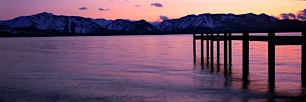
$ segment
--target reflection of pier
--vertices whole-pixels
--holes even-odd
[[[268,32],[268,36],[250,36],[248,32],[243,32],[242,35],[233,35],[229,32],[226,32],[222,34],[218,33],[211,33],[193,34],[193,54],[195,59],[196,57],[196,40],[200,40],[201,42],[201,62],[203,65],[204,61],[204,40],[206,40],[206,59],[207,57],[206,64],[208,65],[210,64],[213,71],[214,61],[214,41],[216,42],[217,64],[217,65],[219,69],[220,61],[220,41],[224,41],[224,63],[223,61],[224,69],[224,73],[227,73],[229,69],[230,70],[231,70],[230,66],[232,65],[232,40],[242,40],[242,44],[242,78],[245,84],[249,82],[248,75],[249,77],[249,41],[263,41],[268,42],[268,73],[269,85],[271,89],[274,89],[275,85],[275,46],[280,45],[301,45],[302,49],[301,66],[301,81],[302,87],[306,87],[306,31],[302,31],[302,36],[275,36],[275,31],[272,30]]]

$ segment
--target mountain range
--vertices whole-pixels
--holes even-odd
[[[86,35],[92,34],[96,35],[137,34],[170,34],[193,33],[198,33],[214,31],[222,32],[228,30],[234,32],[240,32],[244,31],[255,32],[265,32],[271,29],[274,29],[280,32],[300,31],[301,29],[306,28],[306,21],[288,20],[280,20],[265,14],[260,14],[258,15],[251,13],[239,15],[231,14],[211,14],[189,15],[176,19],[165,20],[161,22],[148,22],[144,20],[135,21],[120,19],[115,20],[97,19],[87,18],[75,16],[69,16],[55,15],[51,13],[43,12],[35,15],[18,17],[11,20],[0,21],[0,33],[3,35],[29,35],[33,34],[40,35],[48,34],[65,35]]]

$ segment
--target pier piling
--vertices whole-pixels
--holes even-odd
[[[207,60],[206,58],[207,62],[207,67],[209,64],[209,40],[207,38],[206,43],[206,52],[207,56],[206,54]],[[209,33],[206,33],[206,36],[209,37]]]
[[[274,86],[275,80],[275,32],[274,30],[270,30],[268,34],[268,70],[269,82],[270,86]]]
[[[243,66],[242,70],[243,68],[243,73],[242,78],[243,76],[243,81],[248,81],[249,67],[249,33],[247,32],[243,32],[242,49],[243,50],[242,53],[243,54],[242,57],[242,62]]]
[[[227,58],[228,60],[227,56],[228,58],[227,53],[227,32],[225,32],[224,35],[224,71],[228,72],[227,71]]]
[[[303,42],[302,45],[302,51],[301,49],[302,54],[301,65],[302,63],[301,68],[301,80],[302,82],[301,83],[303,88],[305,88],[306,86],[306,43]],[[303,30],[302,33],[302,37],[305,42],[306,39],[306,30]]]
[[[228,51],[229,55],[229,66],[232,66],[232,40],[229,40],[229,53]],[[232,34],[233,33],[229,32],[229,36],[231,39]]]
[[[220,41],[218,39],[216,43],[217,43],[217,65],[220,65]],[[220,35],[218,31],[216,36],[219,37]]]
[[[213,70],[214,60],[214,44],[213,40],[214,42],[214,37],[212,31],[211,34],[211,41],[210,45],[211,49],[210,47],[211,59],[210,57],[211,61],[210,62],[212,70]]]
[[[203,47],[204,43],[203,45],[204,41],[203,33],[201,33],[201,62],[203,62],[204,58],[204,45]]]
[[[193,55],[195,60],[196,58],[196,41],[195,36],[196,38],[196,34],[193,34]]]

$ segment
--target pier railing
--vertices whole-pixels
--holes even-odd
[[[201,44],[201,61],[203,65],[204,59],[204,41],[206,40],[206,58],[206,63],[207,65],[211,64],[212,68],[214,64],[214,41],[216,41],[217,65],[220,65],[220,41],[223,41],[224,53],[224,61],[223,63],[224,67],[224,71],[227,72],[228,70],[228,66],[232,66],[232,40],[238,40],[242,41],[242,77],[243,81],[248,82],[249,70],[249,41],[263,41],[268,43],[268,80],[270,87],[274,88],[275,86],[275,46],[280,45],[301,45],[302,49],[301,50],[301,83],[302,87],[306,88],[306,30],[302,30],[302,36],[276,36],[274,30],[272,30],[268,32],[268,36],[251,35],[250,36],[248,32],[243,32],[242,34],[238,35],[234,35],[230,32],[218,33],[213,33],[211,32],[209,33],[193,34],[193,52],[194,60],[196,57],[196,40],[200,40]]]

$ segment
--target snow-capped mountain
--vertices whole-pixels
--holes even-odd
[[[140,34],[153,32],[157,31],[157,28],[146,21],[144,20],[135,21],[131,21],[120,19],[116,19],[118,20],[115,20],[110,23],[105,27],[109,30],[120,32],[123,33],[135,33]]]
[[[18,17],[14,19],[0,22],[0,32],[17,33],[26,33],[30,34],[35,33],[54,33],[77,34],[89,34],[120,33],[125,33],[138,34],[149,33],[157,31],[157,28],[148,23],[148,22],[144,20],[136,21],[132,21],[119,19],[115,20],[97,19],[86,18],[74,16],[60,16],[54,15],[50,13],[43,12],[35,15]]]
[[[0,28],[1,32],[22,33],[78,33],[82,34],[91,33],[99,31],[104,29],[90,18],[86,18],[74,16],[57,16],[50,13],[43,12],[35,15],[18,17],[14,19],[6,21],[2,21],[0,25],[2,29],[1,30]]]
[[[241,30],[249,30],[249,31],[269,29],[276,26],[278,20],[274,18],[264,14],[256,15],[251,13],[249,14],[238,15],[230,14],[208,14],[194,15],[190,15],[177,19],[163,21],[160,25],[161,30],[168,32],[177,31],[188,31],[192,30],[197,31],[212,31],[210,30],[217,31],[222,31],[230,29],[235,31],[238,27]]]
[[[92,19],[93,21],[102,27],[106,27],[108,24],[112,22],[112,20],[108,20],[101,18],[99,19]]]
[[[87,18],[75,16],[62,16],[54,15],[51,13],[43,12],[35,15],[18,17],[12,20],[0,21],[0,33],[31,34],[97,34],[101,35],[106,34],[136,34],[179,33],[192,33],[196,32],[219,31],[221,32],[226,30],[230,30],[234,32],[240,32],[245,30],[253,32],[261,32],[266,31],[270,29],[275,29],[281,31],[294,31],[299,30],[306,27],[306,23],[302,21],[283,20],[279,20],[273,17],[263,14],[257,15],[252,13],[239,15],[231,14],[211,14],[189,15],[176,19],[169,20],[165,20],[159,23],[157,22],[151,22],[151,24],[144,20],[134,21],[127,20],[121,19],[114,20],[98,19]]]

